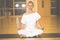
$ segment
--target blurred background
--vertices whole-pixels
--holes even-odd
[[[3,34],[18,34],[17,31],[17,22],[20,22],[20,20],[23,14],[26,10],[26,3],[29,1],[31,0],[1,0],[0,1],[0,35]],[[34,11],[38,12],[41,16],[40,22],[41,24],[44,28],[44,34],[60,34],[60,0],[32,0],[31,1],[35,2],[34,3]]]

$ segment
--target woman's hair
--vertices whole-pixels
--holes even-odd
[[[31,1],[30,1],[26,4],[29,5],[27,4],[32,3],[33,7],[34,5],[35,4]]]

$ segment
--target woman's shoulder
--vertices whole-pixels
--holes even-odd
[[[33,13],[37,13],[39,12],[35,12]]]
[[[23,15],[27,15],[29,14],[25,12]]]
[[[33,12],[37,15],[41,15],[37,12]]]

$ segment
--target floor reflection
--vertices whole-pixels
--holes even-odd
[[[60,40],[60,38],[0,38],[0,40]]]

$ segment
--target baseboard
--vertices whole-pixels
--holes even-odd
[[[60,38],[60,33],[45,33],[41,35],[38,37],[37,38]],[[0,38],[19,38],[19,35],[18,34],[0,34]],[[36,38],[36,37],[35,37]]]

